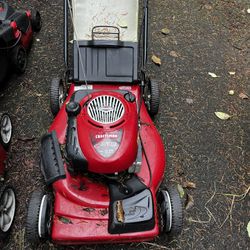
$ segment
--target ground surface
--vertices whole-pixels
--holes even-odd
[[[250,148],[250,111],[249,100],[242,100],[237,96],[242,92],[250,95],[250,14],[246,14],[250,5],[248,0],[216,0],[212,1],[198,0],[159,0],[151,2],[150,20],[151,32],[150,55],[157,54],[162,60],[161,68],[150,63],[150,72],[160,81],[161,91],[161,108],[156,120],[156,124],[163,138],[168,156],[168,168],[165,179],[182,184],[186,181],[193,181],[198,188],[186,191],[194,198],[194,206],[187,210],[183,234],[173,242],[169,243],[161,238],[151,243],[110,246],[96,246],[77,248],[60,248],[47,243],[42,244],[38,249],[249,249],[249,244],[246,229],[249,218],[249,195],[243,195],[249,186]],[[43,182],[38,165],[40,136],[45,132],[52,120],[49,108],[49,88],[51,77],[60,75],[63,70],[63,57],[62,0],[27,1],[16,2],[16,6],[34,7],[40,10],[43,18],[43,29],[36,37],[29,58],[28,70],[23,76],[11,78],[1,96],[0,105],[12,115],[15,128],[12,147],[9,155],[7,180],[15,186],[19,200],[16,219],[10,238],[5,243],[4,249],[29,249],[28,243],[24,241],[24,226],[28,199],[32,191],[43,186]],[[232,115],[232,119],[225,121],[219,120],[214,114],[215,111],[222,111]],[[166,27],[170,30],[170,34],[166,36],[159,31]],[[216,73],[220,78],[212,78],[207,72]],[[236,90],[234,96],[227,95],[230,89]],[[230,76],[228,71],[235,71],[236,75]]]

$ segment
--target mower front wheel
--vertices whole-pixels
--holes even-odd
[[[18,45],[13,49],[12,54],[12,58],[11,56],[12,63],[16,72],[19,74],[21,74],[25,72],[27,65],[27,54],[26,49],[22,46],[20,45]]]
[[[6,113],[2,112],[4,113],[0,113],[0,142],[3,147],[7,150],[8,150],[11,141],[12,135],[13,130],[12,123],[10,116]]]
[[[50,105],[51,111],[54,116],[56,116],[61,108],[64,102],[66,97],[66,93],[65,88],[63,82],[63,80],[58,78],[54,78],[51,83],[50,94]]]
[[[31,197],[29,202],[26,223],[26,237],[27,241],[31,243],[33,245],[37,245],[41,240],[45,240],[49,237],[50,233],[51,223],[51,200],[49,196],[41,191],[34,191]]]
[[[39,32],[41,29],[42,24],[41,21],[41,16],[39,12],[40,11],[32,11],[31,16],[31,22],[32,28],[34,32]]]
[[[0,66],[1,64],[0,71],[0,84],[4,83],[4,81],[7,75],[8,70],[9,62],[6,55],[5,54],[1,54],[0,52]]]
[[[181,199],[178,191],[176,187],[172,186],[171,186],[164,190],[160,190],[158,194],[159,211],[160,215],[161,221],[160,220],[162,232],[167,233],[168,236],[172,237],[177,236],[182,232],[183,224],[183,207]]]
[[[12,226],[16,210],[16,197],[15,192],[13,188],[9,186],[2,186],[0,190],[0,240],[2,240],[6,238],[8,236]]]

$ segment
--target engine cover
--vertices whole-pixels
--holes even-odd
[[[106,91],[94,92],[86,98],[80,103],[82,109],[80,113],[77,117],[77,124],[78,138],[81,149],[88,162],[88,170],[95,173],[110,174],[127,170],[133,163],[136,159],[138,147],[137,141],[138,135],[138,125],[137,108],[135,96],[131,93],[125,93]]]

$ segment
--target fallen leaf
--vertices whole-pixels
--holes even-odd
[[[234,95],[235,93],[235,91],[233,90],[229,90],[228,94],[230,95]]]
[[[194,206],[194,200],[193,196],[192,196],[189,194],[187,194],[187,201],[186,199],[185,209],[187,210]]]
[[[248,238],[249,237],[250,239],[250,220],[247,225]]]
[[[179,193],[181,199],[182,198],[183,198],[185,194],[185,192],[183,188],[180,184],[177,184],[177,189]]]
[[[205,9],[210,10],[214,9],[213,8],[210,4],[206,4],[204,5]]]
[[[128,26],[126,20],[122,19],[120,19],[118,23],[118,26],[122,28],[128,28]]]
[[[167,28],[163,28],[161,31],[161,33],[165,35],[169,35],[170,34],[170,30]]]
[[[232,71],[231,71],[227,73],[229,73],[229,75],[235,75],[237,73]]]
[[[108,209],[102,209],[104,210],[100,210],[100,214],[103,216],[106,216],[104,215],[108,214]]]
[[[171,51],[170,53],[170,57],[171,56],[176,58],[179,57],[178,53],[174,51]]]
[[[231,116],[223,112],[215,112],[215,114],[219,119],[224,120],[229,120],[227,119],[231,118]]]
[[[83,208],[83,211],[90,213],[94,212],[96,210],[92,208]]]
[[[196,188],[196,184],[193,182],[189,181],[185,181],[183,184],[183,187],[186,188],[195,189]]]
[[[186,98],[186,102],[189,104],[193,104],[194,100],[193,102],[193,99],[189,98]]]
[[[152,61],[157,65],[161,65],[161,59],[155,55],[152,56]]]
[[[209,75],[214,78],[218,78],[220,76],[218,76],[214,73],[208,72]]]
[[[71,220],[65,217],[61,216],[60,215],[59,220],[64,224],[73,224]]]
[[[249,97],[244,93],[240,93],[239,96],[241,99],[249,99]]]

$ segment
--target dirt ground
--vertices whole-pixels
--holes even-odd
[[[72,247],[58,247],[46,242],[40,245],[38,249],[239,249],[250,249],[250,243],[246,229],[250,216],[249,184],[250,152],[250,110],[249,99],[242,100],[238,95],[242,92],[250,96],[250,14],[246,13],[250,5],[249,0],[188,0],[159,0],[150,2],[150,55],[155,54],[161,58],[163,64],[159,67],[150,62],[149,69],[152,75],[160,82],[161,94],[161,102],[160,111],[156,119],[156,124],[161,134],[165,144],[168,162],[164,186],[169,181],[183,185],[187,180],[196,183],[196,189],[184,190],[194,199],[194,205],[185,212],[184,230],[181,236],[169,243],[163,236],[150,243]],[[18,206],[14,226],[10,237],[4,244],[3,249],[30,249],[29,245],[24,239],[24,227],[28,199],[34,189],[45,188],[38,164],[39,156],[40,138],[46,131],[52,121],[52,116],[49,109],[49,88],[52,77],[63,73],[63,8],[61,0],[31,0],[24,0],[13,3],[18,7],[27,8],[37,8],[41,13],[43,20],[43,27],[40,33],[36,35],[29,57],[28,70],[23,76],[12,76],[1,94],[0,105],[12,115],[15,131],[11,150],[9,154],[7,181],[17,188]],[[228,121],[220,120],[214,115],[216,111],[226,112],[232,116]],[[164,28],[168,28],[170,32],[167,36],[160,32]],[[218,78],[210,77],[209,72],[217,74]],[[233,97],[228,94],[229,90],[235,90]],[[229,72],[236,72],[231,76]]]

